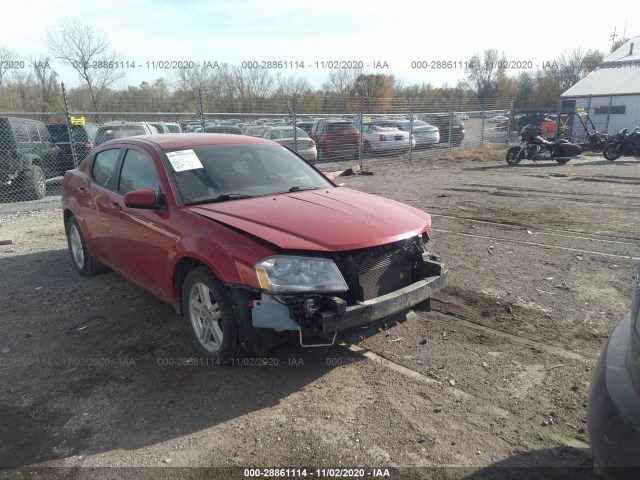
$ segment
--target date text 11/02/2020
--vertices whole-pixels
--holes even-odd
[[[361,69],[370,68],[376,70],[382,69],[387,70],[392,68],[387,60],[373,60],[369,61],[357,60],[327,60],[305,61],[277,60],[243,60],[239,65],[235,65],[215,60],[194,61],[190,60],[147,60],[142,62],[132,61],[98,61],[84,62],[72,61],[67,63],[76,69],[125,69],[167,70],[200,68],[205,69],[219,69],[226,65],[238,66],[242,69],[257,69],[296,70],[300,69],[321,70],[350,69]],[[22,63],[13,63],[11,68],[23,68]]]
[[[554,61],[515,60],[501,60],[499,61],[481,62],[482,67],[491,70],[528,70],[541,68],[544,70],[558,68],[558,64]],[[479,65],[475,62],[471,61],[451,60],[413,60],[410,65],[411,69],[458,69],[462,70],[473,69]]]

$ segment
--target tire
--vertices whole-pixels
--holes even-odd
[[[77,221],[73,215],[67,221],[65,227],[69,251],[71,256],[72,262],[77,272],[85,276],[92,276],[103,272],[107,269],[103,264],[95,260],[88,251],[81,230]]]
[[[520,147],[515,146],[510,148],[509,148],[507,152],[505,157],[506,161],[509,165],[517,165],[524,157],[524,151],[521,151]]]
[[[188,273],[183,283],[182,290],[182,303],[183,317],[188,336],[197,354],[217,364],[226,364],[242,355],[242,349],[239,340],[237,318],[231,301],[222,282],[207,268],[203,266],[199,266]]]
[[[620,144],[616,143],[608,145],[607,145],[603,151],[603,157],[609,161],[614,161],[620,157],[621,156],[620,149]]]
[[[46,195],[46,190],[45,175],[43,170],[38,164],[33,164],[28,171],[25,172],[23,181],[29,200],[38,200],[44,198]]]
[[[570,159],[571,158],[556,158],[555,160],[557,163],[562,165],[567,163]]]

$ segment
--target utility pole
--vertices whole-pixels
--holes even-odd
[[[615,38],[617,37],[616,32],[616,28],[618,27],[614,27],[614,32],[610,37],[610,38],[612,42],[612,50],[615,43]]]

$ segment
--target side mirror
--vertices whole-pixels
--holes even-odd
[[[158,210],[162,208],[157,202],[156,192],[151,189],[139,189],[141,190],[136,190],[126,193],[124,197],[124,203],[126,207],[142,209],[154,209]]]
[[[330,181],[335,183],[336,178],[335,177],[332,173],[328,172],[323,172],[323,175],[330,180]]]

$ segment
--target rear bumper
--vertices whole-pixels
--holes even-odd
[[[369,324],[381,319],[406,311],[430,298],[446,286],[448,272],[441,263],[431,262],[433,266],[439,267],[436,273],[432,275],[401,289],[361,303],[357,305],[347,307],[345,313],[338,315],[332,312],[322,312],[320,323],[322,333],[329,334]]]

